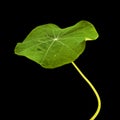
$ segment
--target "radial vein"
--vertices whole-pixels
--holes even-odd
[[[48,53],[50,49],[54,43],[56,41],[52,41],[52,42],[49,46],[45,53],[45,54],[42,59],[42,63],[43,62]]]

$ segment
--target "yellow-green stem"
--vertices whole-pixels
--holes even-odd
[[[98,104],[97,110],[96,111],[92,117],[91,116],[90,120],[94,120],[96,118],[100,111],[101,107],[101,100],[99,95],[97,91],[93,85],[92,84],[87,78],[81,71],[73,61],[72,63],[74,67],[75,67],[78,72],[88,84],[91,88],[96,96]]]

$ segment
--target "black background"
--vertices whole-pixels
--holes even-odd
[[[115,80],[114,76],[115,64],[115,42],[113,42],[115,26],[117,19],[115,15],[117,11],[116,9],[117,7],[112,3],[107,5],[103,2],[99,2],[89,3],[87,1],[83,2],[67,2],[63,1],[50,2],[46,1],[42,2],[36,2],[34,1],[26,3],[16,1],[18,2],[8,3],[8,2],[1,5],[0,39],[0,65],[1,73],[0,73],[2,104],[3,105],[2,112],[4,118],[21,119],[19,118],[32,119],[39,119],[43,120],[50,119],[57,120],[59,119],[88,120],[94,113],[97,107],[97,102],[94,94],[91,89],[87,84],[76,71],[72,64],[69,64],[62,67],[50,70],[42,68],[41,66],[26,58],[18,56],[14,54],[14,48],[17,43],[24,40],[24,39],[29,33],[33,28],[39,25],[48,23],[52,23],[56,24],[61,27],[67,27],[73,25],[81,20],[87,20],[91,22],[96,28],[99,34],[99,38],[95,41],[87,42],[86,48],[84,52],[75,62],[78,66],[83,72],[90,80],[93,84],[99,93],[102,102],[102,106],[101,111],[96,120],[113,120],[112,112],[113,108],[113,85]],[[111,8],[115,8],[114,10]]]

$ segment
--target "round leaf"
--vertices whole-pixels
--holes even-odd
[[[59,67],[66,64],[71,63],[71,62],[76,60],[83,52],[85,48],[86,42],[88,40],[95,40],[98,38],[98,34],[95,28],[90,22],[83,20],[74,25],[66,28],[61,28],[54,24],[49,24],[41,25],[33,29],[28,35],[22,43],[17,43],[17,44],[15,48],[15,54],[19,55],[24,56],[34,61],[42,66],[42,67],[47,68],[54,68]]]

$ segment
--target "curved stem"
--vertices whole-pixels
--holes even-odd
[[[98,104],[98,106],[96,112],[94,114],[90,119],[90,120],[94,120],[96,118],[100,111],[101,107],[101,102],[100,97],[97,91],[93,85],[92,84],[87,78],[81,71],[73,61],[72,63],[74,67],[75,67],[78,72],[88,84],[91,88],[96,96]]]

